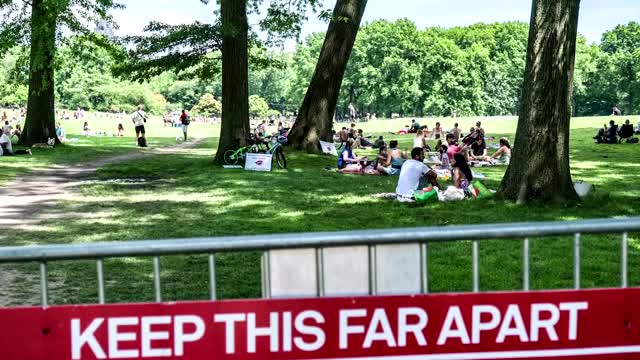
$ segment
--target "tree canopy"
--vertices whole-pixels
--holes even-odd
[[[528,32],[528,24],[516,22],[483,24],[447,29],[437,28],[419,29],[409,20],[388,21],[380,20],[364,25],[359,32],[343,83],[338,113],[344,113],[352,95],[358,111],[388,116],[393,113],[413,115],[512,115],[517,113],[521,90]],[[184,108],[191,110],[206,93],[221,99],[221,80],[218,74],[207,80],[196,76],[179,76],[173,71],[163,71],[140,83],[112,76],[110,71],[116,61],[112,52],[94,44],[85,36],[72,36],[59,41],[55,74],[57,107],[64,108],[109,111],[131,111],[140,101],[154,113]],[[610,114],[615,104],[626,113],[640,113],[640,24],[632,22],[605,32],[601,44],[588,44],[583,36],[578,37],[574,83],[573,107],[574,115],[582,116]],[[263,97],[272,109],[293,114],[301,103],[317,61],[324,37],[323,33],[310,34],[292,53],[275,50],[253,50],[253,57],[270,60],[258,64],[250,62],[249,77],[249,94]],[[28,46],[23,44],[7,48],[0,64],[0,106],[23,106],[26,102],[28,78]]]

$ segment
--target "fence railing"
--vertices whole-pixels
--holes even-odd
[[[0,263],[36,262],[40,264],[40,289],[42,306],[48,306],[48,285],[47,264],[52,261],[69,260],[95,259],[98,284],[98,304],[105,304],[105,291],[103,262],[105,258],[132,257],[153,257],[153,276],[156,302],[162,302],[160,267],[160,256],[195,254],[208,254],[210,300],[216,300],[216,254],[224,252],[310,248],[317,249],[348,246],[369,246],[368,262],[370,283],[375,283],[376,266],[375,249],[376,245],[401,244],[420,244],[420,273],[422,293],[428,292],[428,265],[427,258],[428,244],[455,241],[472,241],[472,283],[474,292],[479,292],[479,240],[517,239],[522,241],[522,268],[523,291],[530,290],[529,259],[530,239],[551,236],[574,235],[574,288],[580,290],[580,254],[582,234],[621,234],[620,271],[620,288],[628,287],[628,232],[640,232],[640,217],[625,218],[573,221],[426,227],[378,230],[312,233],[297,233],[264,235],[121,242],[11,247],[0,248]],[[322,295],[324,278],[322,251],[317,251],[316,264],[318,270],[318,295]],[[268,285],[263,279],[263,296],[269,297]],[[370,294],[375,296],[375,286],[370,286]],[[269,264],[267,254],[265,263]]]

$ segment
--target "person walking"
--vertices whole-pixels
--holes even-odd
[[[146,141],[146,137],[145,124],[147,120],[146,113],[142,109],[142,105],[139,105],[137,111],[133,114],[132,119],[135,127],[136,137],[136,142],[138,146],[143,147],[147,147]]]
[[[187,137],[188,127],[190,123],[190,118],[186,112],[187,111],[183,109],[180,117],[180,121],[182,125],[182,130],[184,135],[184,139],[185,143],[187,141]]]

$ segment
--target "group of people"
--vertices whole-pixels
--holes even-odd
[[[619,127],[614,120],[609,121],[609,126],[605,123],[602,128],[601,127],[593,138],[597,144],[616,144],[621,143],[624,139],[628,143],[637,143],[638,139],[633,136],[640,134],[640,120],[635,131],[628,118],[623,125]]]
[[[22,131],[19,124],[17,124],[15,129],[11,126],[9,121],[5,119],[0,136],[0,156],[30,155],[32,154],[30,149],[24,150],[14,150],[12,144],[12,138],[15,137],[20,138]]]
[[[475,127],[471,128],[469,134],[463,138],[457,123],[452,130],[446,133],[442,132],[434,149],[437,156],[433,161],[429,161],[429,166],[425,163],[426,152],[431,153],[431,149],[427,143],[424,129],[418,126],[410,154],[400,149],[397,140],[390,141],[388,147],[381,136],[377,141],[379,150],[377,158],[372,162],[367,156],[357,156],[353,150],[363,138],[360,131],[350,132],[345,128],[337,135],[342,141],[344,133],[355,134],[346,138],[345,145],[338,157],[338,168],[340,173],[363,174],[379,174],[393,176],[399,176],[396,194],[398,199],[408,201],[412,199],[415,191],[421,189],[428,184],[443,190],[437,179],[442,178],[451,178],[454,187],[467,192],[473,179],[472,166],[483,163],[489,165],[509,165],[511,157],[511,146],[507,138],[500,139],[498,148],[493,154],[489,155],[486,143],[487,137],[479,121]],[[438,124],[435,131],[440,132],[442,127]]]

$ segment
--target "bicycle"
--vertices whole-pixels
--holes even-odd
[[[286,142],[286,138],[282,137],[273,137],[273,136],[269,138],[268,147],[266,153],[273,155],[273,158],[279,168],[284,169],[287,167],[287,162],[284,153],[282,145]]]
[[[275,137],[271,137],[264,139],[270,141],[262,142],[257,142],[255,138],[248,139],[249,146],[241,147],[236,150],[227,150],[224,155],[224,162],[228,165],[237,165],[239,161],[244,162],[248,153],[263,153],[272,155],[278,167],[282,169],[286,168],[287,165],[286,158],[283,151],[282,145],[283,141]],[[267,145],[266,149],[262,146]],[[286,142],[285,138],[284,142]]]
[[[244,162],[248,153],[259,153],[264,151],[261,147],[259,143],[253,138],[247,140],[249,146],[240,147],[239,149],[235,150],[227,150],[224,154],[223,159],[226,165],[237,165],[239,161]]]

